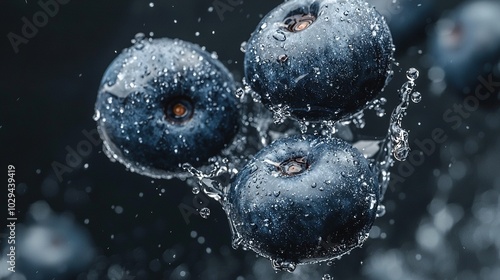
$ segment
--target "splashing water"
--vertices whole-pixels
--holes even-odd
[[[394,159],[398,161],[404,161],[407,159],[410,149],[408,141],[409,133],[402,126],[402,122],[410,103],[411,98],[415,104],[421,102],[421,94],[414,91],[416,85],[415,81],[419,78],[419,71],[414,68],[410,68],[406,73],[408,81],[403,84],[399,91],[400,102],[393,111],[390,120],[389,131],[387,137],[383,140],[380,153],[374,162],[375,170],[379,175],[379,181],[381,192],[381,200],[382,200],[390,182],[390,169],[394,164]],[[416,95],[420,97],[416,100],[411,97]],[[379,215],[382,216],[385,211]]]
[[[211,171],[207,172],[198,170],[189,164],[184,164],[183,168],[196,180],[187,182],[191,184],[194,194],[203,192],[220,203],[228,217],[230,211],[225,197],[230,184],[230,180],[253,154],[274,140],[289,135],[300,133],[310,133],[317,135],[342,138],[350,143],[364,154],[371,164],[372,169],[378,174],[381,202],[390,181],[390,169],[396,161],[405,161],[410,151],[408,140],[409,132],[403,128],[402,123],[410,102],[419,103],[423,96],[418,92],[414,91],[419,74],[418,69],[412,68],[406,72],[407,80],[398,91],[399,97],[399,103],[392,112],[387,134],[384,139],[372,140],[360,140],[356,130],[365,128],[365,112],[361,111],[343,120],[337,122],[329,121],[314,123],[295,121],[290,120],[285,108],[274,108],[272,113],[262,105],[248,85],[243,80],[243,86],[235,93],[244,105],[243,130],[246,134],[236,145],[239,151],[246,151],[245,155],[238,157],[233,156],[213,161]],[[241,246],[245,250],[252,249],[251,244],[242,238],[235,229],[233,221],[229,220],[230,227],[232,234],[232,247],[236,249]],[[378,118],[387,115],[383,107],[388,101],[384,98],[378,98],[366,105],[365,110],[373,110]],[[297,264],[280,260],[272,260],[272,264],[275,269],[291,272],[295,270]],[[377,217],[383,216],[386,211],[384,205],[379,204],[377,210]],[[206,219],[210,216],[210,209],[204,208],[199,210],[202,217]],[[368,236],[361,236],[360,240],[360,246]],[[231,164],[235,159],[238,164]],[[325,279],[332,279],[328,274]],[[254,150],[248,148],[253,146]]]

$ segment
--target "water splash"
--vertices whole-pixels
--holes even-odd
[[[197,169],[188,163],[184,163],[182,166],[183,169],[190,174],[195,178],[196,185],[192,186],[192,191],[197,194],[201,191],[211,198],[215,199],[216,201],[221,202],[223,198],[224,184],[229,184],[229,177],[233,171],[228,166],[226,161],[217,161],[212,164],[213,169],[207,173]]]
[[[293,262],[281,260],[272,260],[272,265],[275,270],[279,271],[294,272],[296,268],[297,264]]]
[[[299,122],[300,132],[305,133],[342,138],[351,144],[359,150],[370,160],[374,172],[378,174],[381,193],[381,202],[390,182],[390,169],[396,161],[405,161],[409,155],[410,149],[408,138],[410,133],[403,127],[402,123],[409,107],[410,102],[416,103],[420,103],[423,95],[415,90],[417,80],[420,74],[418,70],[414,68],[410,68],[406,73],[407,82],[404,83],[398,91],[399,103],[392,112],[390,118],[388,131],[385,137],[381,139],[369,138],[365,139],[361,139],[356,130],[361,130],[366,127],[365,112],[370,110],[375,112],[375,115],[380,118],[386,116],[386,111],[383,106],[387,104],[387,99],[383,97],[374,100],[368,103],[364,110],[349,116],[337,122],[329,122],[327,121],[320,123]],[[378,215],[382,217],[386,211],[380,211]]]
[[[390,182],[390,168],[394,165],[395,161],[404,161],[407,159],[410,149],[408,141],[409,133],[402,126],[403,119],[409,106],[411,97],[417,95],[414,90],[416,86],[415,82],[419,77],[419,71],[414,68],[410,68],[406,73],[408,81],[403,84],[399,91],[400,102],[393,111],[391,116],[389,129],[387,137],[381,142],[381,150],[374,162],[375,170],[379,175],[379,182],[381,190],[381,201],[385,193]],[[420,99],[421,101],[421,96],[418,92]]]
[[[383,107],[388,101],[384,98],[378,98],[367,104],[364,111],[359,112],[339,121],[325,121],[317,123],[290,120],[287,107],[274,107],[271,113],[255,96],[256,95],[243,80],[243,86],[235,93],[243,105],[243,136],[233,144],[236,148],[230,148],[226,158],[214,159],[211,163],[211,171],[199,170],[187,163],[182,165],[183,169],[195,179],[191,185],[194,195],[202,192],[214,199],[221,204],[228,217],[230,213],[226,196],[231,180],[250,157],[274,140],[289,135],[300,133],[310,133],[317,135],[342,138],[360,150],[370,162],[373,169],[378,175],[380,188],[380,199],[377,208],[377,217],[383,216],[386,211],[384,205],[380,204],[390,181],[390,169],[396,161],[404,161],[407,157],[410,150],[408,142],[408,131],[403,128],[402,123],[410,102],[419,103],[423,96],[415,90],[416,84],[419,74],[418,69],[412,68],[406,72],[408,81],[404,83],[398,91],[399,97],[399,103],[391,113],[390,122],[386,136],[382,139],[361,139],[357,130],[365,128],[365,111],[374,111],[377,117],[383,117],[387,114]],[[252,249],[252,241],[243,239],[241,235],[235,229],[234,221],[228,219],[232,235],[232,247],[236,249],[241,246],[245,250]],[[274,269],[293,272],[298,264],[285,260],[271,260]],[[208,218],[210,214],[210,209],[204,208],[199,211],[202,218]],[[359,246],[367,239],[368,235],[363,235],[358,238]],[[373,208],[377,203],[373,197]]]
[[[286,119],[287,119],[291,116],[289,108],[289,106],[287,105],[278,104],[278,105],[273,106],[269,109],[273,112],[273,122],[276,124],[280,124],[284,123]]]

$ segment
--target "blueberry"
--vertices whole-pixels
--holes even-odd
[[[126,165],[133,171],[154,177],[166,177],[173,172],[179,172],[181,164],[187,162],[197,167],[206,163],[209,158],[218,155],[232,140],[238,131],[239,123],[239,104],[235,94],[236,86],[232,77],[225,67],[208,53],[196,45],[179,40],[163,39],[140,40],[133,46],[125,50],[111,63],[102,80],[96,104],[96,117],[100,134],[110,155]]]
[[[95,255],[95,253],[90,236],[86,230],[67,217],[53,215],[43,221],[34,223],[28,226],[23,225],[19,227],[19,231],[17,251],[17,269],[26,276],[27,279],[75,279],[71,277],[86,269],[91,263]]]
[[[383,18],[373,8],[363,1],[331,0],[291,0],[282,4],[265,16],[247,43],[245,58],[245,76],[252,89],[261,95],[263,102],[269,107],[286,107],[294,118],[309,121],[338,120],[361,109],[383,89],[390,75],[393,48],[391,34]]]
[[[290,264],[313,263],[338,257],[361,245],[367,236],[376,216],[376,211],[379,201],[379,186],[375,173],[371,170],[368,160],[356,149],[342,139],[303,135],[279,139],[259,152],[241,171],[233,181],[227,193],[227,203],[225,208],[234,228],[237,239],[242,240],[244,246],[249,247],[262,256],[272,259],[277,264]]]
[[[496,75],[495,82],[500,76],[500,26],[498,23],[498,17],[500,14],[500,3],[493,1],[475,1],[460,6],[455,10],[441,18],[438,22],[430,40],[430,51],[434,59],[435,64],[444,70],[447,83],[453,88],[461,91],[465,88],[475,91],[477,86],[483,85],[478,79],[481,75],[487,81],[490,74]],[[499,104],[495,93],[495,98]]]

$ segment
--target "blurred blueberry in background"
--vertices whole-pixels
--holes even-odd
[[[459,92],[468,92],[473,94],[478,91],[476,86],[481,84],[481,80],[489,80],[489,86],[484,90],[491,90],[492,84],[492,79],[499,80],[500,74],[500,26],[499,22],[500,8],[500,1],[469,1],[443,15],[436,24],[432,31],[432,35],[429,41],[429,47],[435,65],[443,70],[448,84]],[[496,92],[482,104],[489,107],[498,107],[500,96]]]
[[[69,279],[74,277],[89,267],[95,256],[95,252],[89,232],[85,228],[74,221],[74,219],[67,215],[56,215],[45,201],[40,201],[30,205],[28,222],[17,227],[16,236],[16,273],[23,275],[27,279]],[[1,276],[10,279],[19,279],[4,272]]]
[[[404,50],[408,47],[418,43],[425,39],[425,28],[431,23],[438,12],[437,1],[431,0],[367,0],[367,2],[375,6],[376,10],[385,18],[391,31],[396,49],[399,52]]]

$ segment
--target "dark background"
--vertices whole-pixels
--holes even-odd
[[[240,46],[249,36],[263,16],[282,1],[246,1],[219,17],[216,11],[210,11],[211,1],[180,0],[154,1],[154,7],[150,7],[149,2],[136,0],[84,1],[73,0],[61,6],[59,12],[15,53],[7,38],[9,31],[20,35],[24,16],[30,20],[41,8],[35,1],[9,0],[0,2],[1,23],[0,144],[0,167],[6,171],[8,163],[16,166],[17,198],[17,214],[20,223],[30,224],[29,207],[37,201],[46,201],[57,215],[67,213],[91,235],[97,258],[86,268],[54,279],[128,279],[187,279],[320,279],[327,273],[337,279],[500,279],[500,179],[498,175],[500,168],[500,114],[497,106],[483,106],[464,119],[461,127],[455,129],[443,119],[443,112],[464,101],[464,96],[450,88],[439,94],[432,90],[428,75],[433,60],[427,55],[427,36],[438,17],[465,1],[448,1],[439,4],[418,23],[397,37],[398,47],[396,75],[384,94],[389,100],[388,111],[397,101],[397,90],[405,80],[405,72],[410,66],[419,69],[422,77],[416,83],[424,98],[420,104],[412,105],[403,126],[411,131],[410,143],[415,151],[415,140],[430,139],[434,127],[444,130],[448,138],[402,181],[391,185],[385,200],[387,213],[376,221],[372,236],[363,247],[333,263],[300,267],[294,274],[273,272],[269,262],[250,252],[232,249],[230,232],[225,215],[215,201],[208,203],[212,213],[207,221],[193,214],[187,224],[179,210],[179,204],[193,206],[193,195],[184,182],[177,180],[153,180],[127,171],[120,164],[110,162],[98,145],[60,180],[53,168],[54,163],[66,164],[68,149],[77,149],[78,144],[86,139],[83,130],[90,131],[96,128],[92,118],[98,85],[107,66],[138,32],[154,33],[154,37],[178,38],[205,46],[208,51],[215,51],[237,80],[241,80],[243,68]],[[374,133],[384,133],[388,122],[382,123],[372,128]],[[397,174],[404,172],[404,168],[397,165],[392,170]],[[414,0],[413,8],[402,11],[410,14],[416,11]],[[123,213],[117,214],[116,206],[123,208]],[[126,273],[113,273],[117,269]]]

